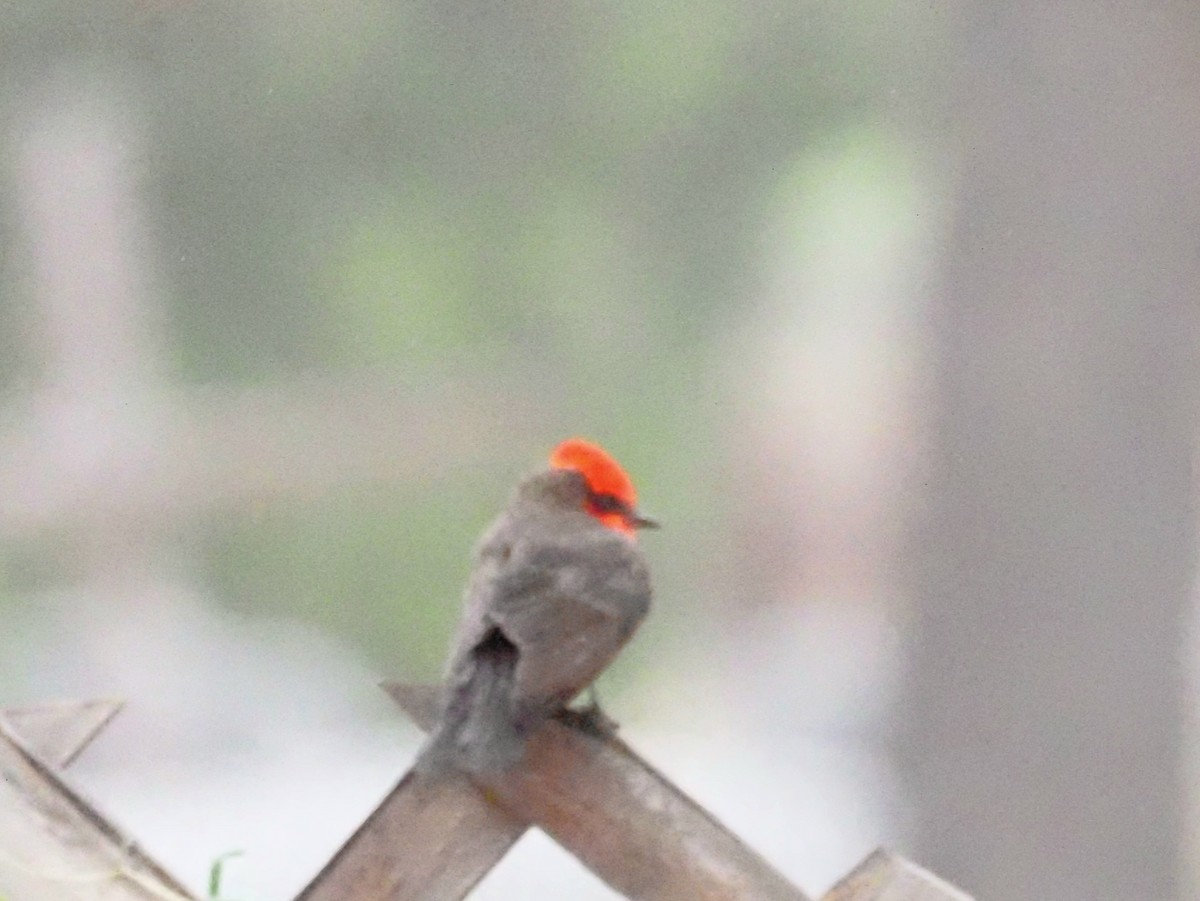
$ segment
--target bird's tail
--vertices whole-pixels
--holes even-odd
[[[468,676],[449,685],[441,720],[415,765],[419,772],[430,774],[453,768],[472,773],[486,773],[504,770],[516,763],[523,755],[525,739],[513,701],[513,692],[518,649],[499,629],[494,629],[471,651]]]

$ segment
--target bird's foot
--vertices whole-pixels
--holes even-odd
[[[609,738],[614,736],[619,728],[619,723],[607,715],[594,700],[584,706],[576,708],[564,708],[558,715],[558,719],[568,725],[579,730],[599,738]]]

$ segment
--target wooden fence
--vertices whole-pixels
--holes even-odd
[[[549,723],[531,739],[526,759],[509,773],[479,782],[456,775],[432,781],[406,775],[295,901],[440,901],[465,897],[531,825],[541,828],[619,893],[637,899],[811,901],[738,838],[615,737],[598,737],[568,716]],[[0,717],[0,901],[148,901],[184,901],[197,898],[64,781],[62,771],[121,707],[115,702],[93,701],[6,710]],[[880,849],[823,896],[823,901],[971,901],[967,895],[900,857]],[[428,730],[434,716],[436,691],[432,687],[389,684],[384,687],[418,725]]]

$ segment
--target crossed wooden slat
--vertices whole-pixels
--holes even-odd
[[[181,884],[138,848],[129,836],[122,834],[91,803],[62,779],[61,768],[69,764],[120,709],[119,701],[89,701],[0,711],[0,897],[8,901],[148,901],[179,901],[194,898]]]
[[[766,901],[810,901],[805,895],[725,827],[615,737],[599,737],[567,718],[549,723],[531,738],[525,761],[505,775],[479,782],[457,775],[430,782],[406,775],[295,901],[437,901],[463,898],[531,825],[537,825],[619,892],[638,899],[752,899]],[[121,707],[116,702],[96,701],[4,711],[0,718],[0,897],[6,901],[195,899],[189,891],[116,829],[91,804],[62,780],[61,771]],[[900,857],[878,850],[829,892],[821,901],[970,901],[968,896]],[[387,684],[384,688],[423,729],[429,729],[437,709],[434,687]]]

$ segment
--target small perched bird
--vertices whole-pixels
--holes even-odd
[[[447,666],[441,720],[417,764],[425,773],[449,766],[469,772],[496,772],[510,767],[522,757],[527,737],[594,681],[627,642],[648,611],[652,593],[648,569],[636,542],[635,529],[657,525],[639,514],[633,482],[615,460],[597,445],[574,437],[560,444],[550,456],[549,467],[522,480],[508,505],[478,542],[463,611]]]

